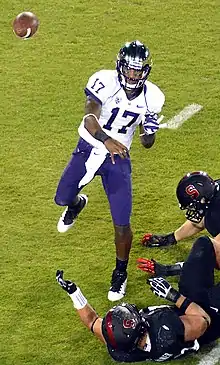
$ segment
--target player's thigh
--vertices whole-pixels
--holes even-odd
[[[110,207],[112,218],[114,224],[120,226],[124,226],[129,225],[132,207],[132,191],[131,172],[131,168],[130,159],[122,159],[118,156],[116,156],[115,161],[115,166],[111,162],[107,163],[105,167],[106,171],[102,176],[102,180],[105,191],[107,195]]]
[[[220,313],[220,283],[218,283],[208,290],[209,302],[210,306],[217,308]]]
[[[55,202],[59,205],[67,205],[71,204],[73,200],[82,188],[82,186],[80,186],[80,182],[87,172],[86,167],[86,162],[92,149],[84,149],[77,147],[83,144],[79,142],[69,162],[64,170],[59,182],[58,185],[55,197]]]
[[[193,300],[206,300],[208,290],[213,286],[214,282],[214,270],[216,262],[215,259],[215,252],[211,240],[206,236],[200,236],[195,242],[187,259],[184,264],[180,277],[179,285],[179,289],[182,294],[189,297]]]

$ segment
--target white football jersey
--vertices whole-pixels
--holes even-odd
[[[144,115],[148,113],[157,114],[161,112],[165,99],[163,92],[154,84],[152,82],[146,81],[140,95],[133,100],[129,100],[118,79],[118,74],[116,70],[101,70],[92,75],[89,79],[85,89],[85,92],[87,96],[89,95],[99,102],[102,107],[99,122],[106,134],[125,145],[129,150],[131,145],[133,136],[136,128],[142,121]],[[99,147],[102,142],[95,140],[84,126],[83,120],[78,130],[81,137],[94,146]]]

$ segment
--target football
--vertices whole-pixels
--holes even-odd
[[[39,25],[39,21],[36,15],[31,12],[23,12],[19,14],[18,14],[14,20],[13,23],[13,30],[16,35],[21,38],[26,39],[27,39],[31,37],[35,34],[37,30]]]

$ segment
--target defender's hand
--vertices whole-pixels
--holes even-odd
[[[152,292],[156,295],[160,297],[168,300],[174,303],[176,303],[180,296],[180,293],[169,284],[165,279],[161,277],[157,277],[157,278],[148,279],[148,283],[151,287]]]
[[[152,248],[157,247],[165,247],[176,244],[177,242],[174,235],[174,232],[164,235],[155,235],[150,233],[146,233],[143,237],[141,241],[142,245],[146,247]]]
[[[158,276],[168,276],[167,268],[166,265],[163,265],[152,259],[151,260],[142,258],[138,258],[137,261],[138,265],[137,267],[143,271]]]
[[[71,281],[63,279],[63,270],[57,270],[56,275],[56,279],[59,285],[69,294],[70,294],[74,293],[77,289],[77,288],[76,284]]]
[[[110,138],[108,138],[105,142],[104,144],[107,150],[110,152],[112,163],[115,164],[114,155],[117,154],[122,158],[124,158],[128,157],[128,150],[126,146],[125,146],[121,143],[114,139]]]

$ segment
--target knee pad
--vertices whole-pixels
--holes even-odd
[[[203,255],[206,256],[208,261],[208,257],[212,256],[215,252],[214,253],[214,248],[211,239],[207,236],[201,236],[194,242],[193,247],[191,253],[194,257],[201,258]]]

